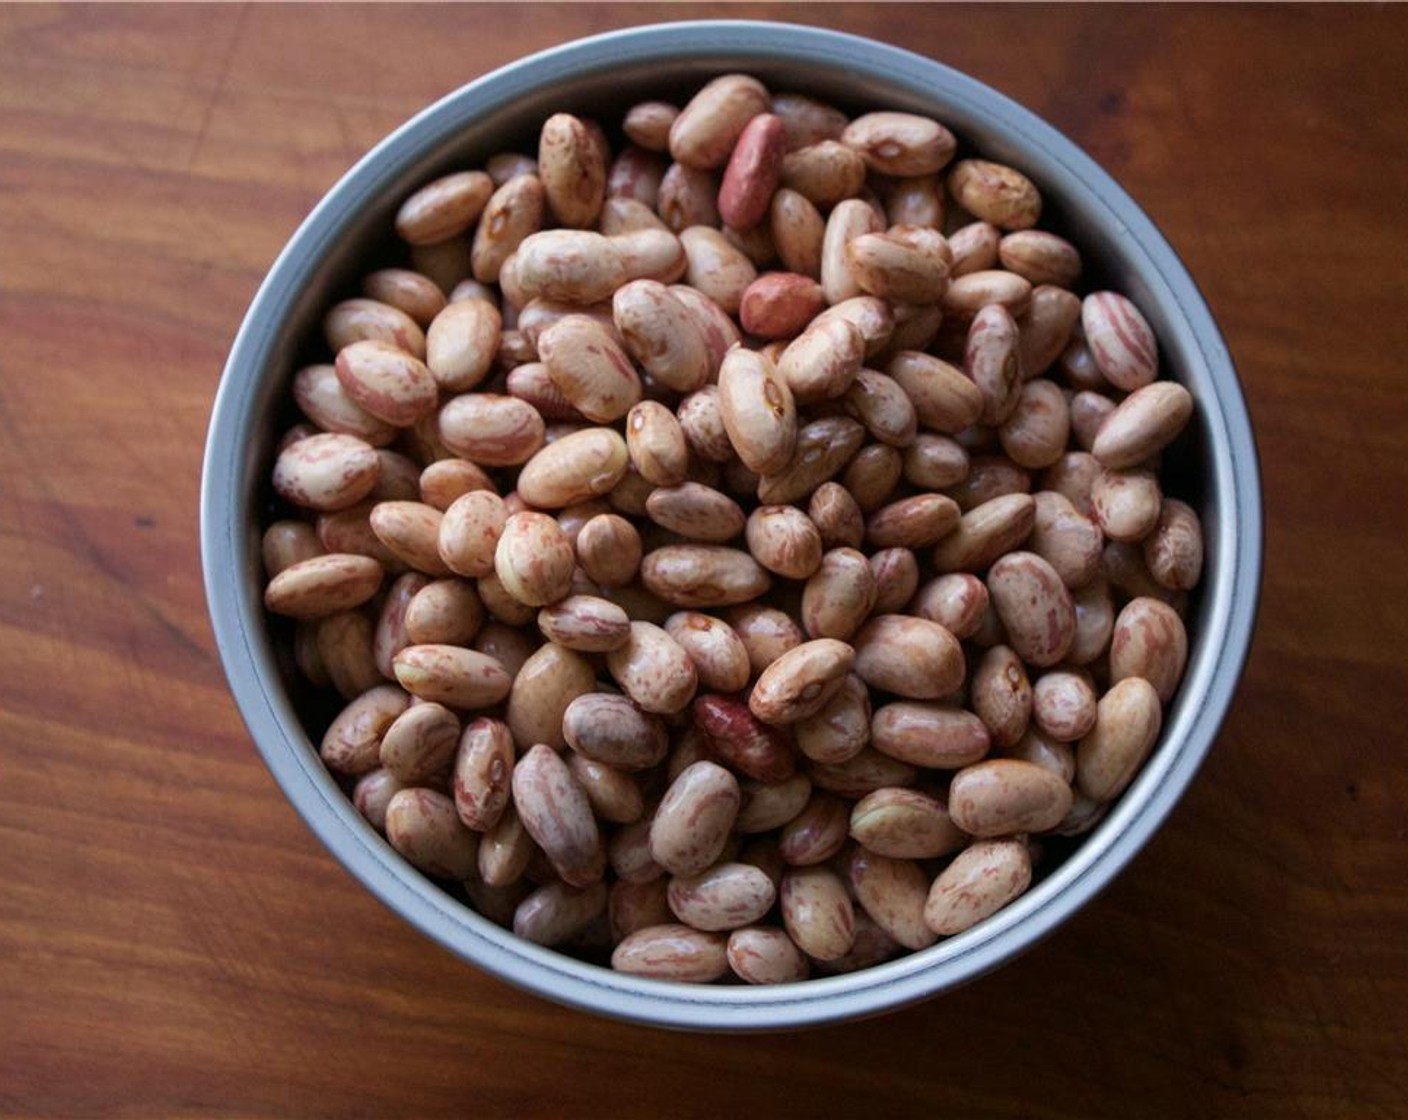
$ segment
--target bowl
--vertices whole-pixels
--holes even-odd
[[[280,254],[252,303],[233,345],[213,409],[204,464],[201,529],[205,583],[216,640],[236,703],[272,774],[311,829],[352,875],[393,911],[464,960],[526,991],[599,1014],[666,1027],[705,1030],[780,1030],[871,1015],[929,997],[974,979],[1035,945],[1109,884],[1165,821],[1210,749],[1228,709],[1250,644],[1260,578],[1262,522],[1256,454],[1250,424],[1229,353],[1197,288],[1164,237],[1117,183],[1058,131],[993,89],[927,58],[859,37],[793,25],[722,21],[658,25],[610,33],[536,54],[470,83],[409,120],[364,157],[320,202]],[[848,106],[908,110],[940,118],[969,147],[1026,171],[1043,191],[1048,225],[1080,245],[1089,273],[1136,300],[1160,339],[1163,373],[1184,382],[1197,400],[1195,421],[1174,465],[1203,519],[1208,560],[1189,622],[1191,649],[1183,684],[1166,714],[1161,742],[1137,778],[1100,824],[1051,872],[1022,897],[983,923],[924,950],[860,972],[775,987],[697,986],[634,978],[526,942],[470,911],[401,859],[361,817],[321,761],[301,717],[302,699],[279,656],[262,603],[261,524],[274,441],[289,417],[288,383],[325,307],[385,248],[394,207],[414,186],[535,134],[540,121],[559,109],[615,115],[642,98],[679,97],[728,70],[752,72],[773,89],[797,89]]]

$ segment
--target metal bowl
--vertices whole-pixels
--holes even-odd
[[[1261,566],[1262,517],[1254,440],[1230,355],[1196,286],[1155,225],[1093,160],[1039,118],[993,90],[927,58],[862,38],[792,25],[722,21],[660,25],[611,33],[540,53],[472,82],[411,119],[372,150],[323,198],[274,263],[238,332],[215,402],[204,463],[201,526],[205,582],[214,632],[235,700],[268,768],[314,832],[345,867],[386,905],[455,954],[511,984],[556,1001],[610,1016],[663,1026],[707,1030],[766,1030],[834,1022],[894,1009],[965,983],[1032,947],[1109,884],[1165,821],[1209,750],[1231,701],[1251,640]],[[386,249],[392,209],[415,185],[534,136],[542,119],[563,108],[608,119],[643,97],[685,96],[715,74],[740,70],[755,74],[773,89],[798,89],[850,107],[906,109],[944,120],[964,145],[1024,170],[1041,187],[1046,204],[1043,224],[1061,230],[1081,247],[1088,273],[1136,300],[1160,341],[1164,372],[1188,385],[1197,402],[1196,421],[1173,466],[1204,521],[1207,553],[1204,581],[1190,618],[1191,653],[1182,687],[1166,715],[1160,744],[1136,780],[1093,832],[1029,892],[986,922],[925,950],[858,973],[769,988],[687,985],[634,978],[523,941],[472,912],[404,862],[359,815],[322,763],[299,715],[302,699],[277,650],[262,606],[261,519],[274,440],[289,415],[288,383],[324,309]]]

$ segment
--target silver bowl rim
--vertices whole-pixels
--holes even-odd
[[[1078,147],[1030,111],[979,81],[923,56],[859,36],[794,24],[721,20],[660,24],[608,32],[528,56],[467,84],[411,118],[368,153],[326,194],[283,249],[255,296],[232,346],[212,410],[201,490],[201,542],[206,594],[217,646],[240,714],[274,778],[311,829],[346,869],[389,908],[457,955],[514,986],[566,1005],[638,1023],[694,1030],[766,1030],[811,1026],[874,1015],[967,983],[1036,944],[1082,907],[1123,870],[1170,814],[1211,747],[1233,697],[1250,646],[1262,571],[1262,512],[1255,440],[1230,355],[1200,292],[1161,232],[1117,183]],[[696,986],[630,977],[527,943],[477,915],[404,863],[360,817],[320,762],[282,687],[265,628],[257,573],[250,572],[248,485],[243,449],[254,436],[255,396],[276,342],[282,316],[344,228],[398,173],[451,138],[466,122],[543,86],[644,58],[665,64],[718,59],[741,69],[778,60],[857,75],[976,113],[1042,164],[1047,183],[1086,193],[1160,303],[1177,311],[1172,324],[1201,365],[1193,370],[1199,414],[1214,467],[1210,496],[1227,524],[1205,577],[1204,632],[1156,754],[1103,822],[1056,871],[1007,908],[971,930],[923,951],[856,973],[773,987]]]

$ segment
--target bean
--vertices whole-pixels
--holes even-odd
[[[761,475],[773,473],[788,463],[796,444],[797,430],[795,406],[791,392],[770,362],[760,354],[735,348],[727,354],[720,369],[718,389],[722,422],[732,448],[750,469]]]
[[[1097,802],[1110,802],[1127,787],[1151,750],[1161,728],[1162,715],[1159,697],[1153,686],[1141,677],[1127,677],[1114,684],[1098,702],[1095,726],[1080,742],[1076,751],[1076,782],[1079,792]]]
[[[477,838],[459,820],[450,799],[430,789],[406,788],[393,795],[386,808],[385,827],[387,839],[395,850],[418,869],[435,878],[461,881],[474,873],[477,855]]]
[[[929,879],[918,864],[910,860],[896,859],[858,848],[847,862],[848,876],[858,902],[875,922],[898,943],[911,950],[923,949],[935,942],[938,936],[925,922],[924,914],[930,887]]]
[[[1018,655],[1033,666],[1046,667],[1057,663],[1066,655],[1074,641],[1075,627],[1074,607],[1069,593],[1053,566],[1033,552],[1011,552],[999,559],[990,569],[987,584],[993,605]]]
[[[1031,860],[1026,844],[1019,840],[978,840],[961,852],[935,880],[925,904],[924,919],[929,928],[940,935],[956,935],[991,916],[1025,891],[1031,880]]]
[[[728,972],[727,939],[723,933],[699,931],[682,924],[662,924],[638,930],[622,940],[613,951],[610,964],[614,970],[658,980],[704,983],[719,979]]]
[[[784,876],[779,894],[784,925],[788,935],[804,953],[816,960],[835,960],[850,950],[855,940],[855,916],[843,882],[834,872],[823,866],[792,868]]]
[[[509,694],[505,718],[517,744],[522,750],[541,743],[557,750],[566,745],[564,722],[566,711],[577,698],[596,691],[596,674],[591,664],[579,654],[563,646],[550,642],[535,650],[525,661],[514,678]]]
[[[509,727],[501,721],[488,718],[479,718],[468,724],[458,738],[454,759],[453,795],[456,812],[467,827],[476,832],[491,832],[500,821],[512,798],[512,776],[515,760],[514,742]],[[406,713],[410,715],[426,707],[422,704]]]
[[[576,560],[573,547],[556,521],[548,515],[534,512],[524,512],[511,515],[505,523],[495,550],[495,571],[506,590],[519,602],[537,607],[556,602],[568,593]]]
[[[290,565],[269,582],[264,595],[265,606],[272,612],[296,618],[315,618],[354,608],[371,599],[379,588],[383,577],[383,569],[375,560],[362,556],[335,553],[313,557]]]
[[[938,624],[910,616],[882,615],[869,620],[854,641],[856,673],[871,687],[913,699],[934,699],[952,694],[962,683],[965,672],[961,646],[950,633]]]
[[[1159,599],[1138,596],[1125,605],[1114,622],[1109,651],[1111,680],[1116,682],[1129,677],[1141,677],[1152,685],[1162,703],[1168,703],[1177,689],[1187,661],[1187,634],[1182,620],[1174,609]]]
[[[564,881],[571,886],[585,887],[600,880],[604,869],[604,853],[599,832],[584,790],[572,776],[564,760],[549,746],[538,744],[525,753],[512,772],[512,795],[519,819]]]
[[[968,212],[1005,230],[1026,230],[1035,225],[1041,214],[1042,200],[1034,184],[1019,172],[1008,166],[981,159],[965,159],[955,164],[948,177],[948,186],[955,199]]]
[[[652,859],[672,875],[695,875],[713,865],[723,850],[739,810],[741,795],[737,781],[730,772],[712,762],[700,761],[689,766],[674,780],[661,803],[649,828],[649,846]]]
[[[869,793],[854,805],[849,820],[849,835],[871,853],[895,859],[930,859],[946,855],[962,847],[967,841],[967,835],[954,823],[942,802],[920,791],[902,788],[882,788]]]

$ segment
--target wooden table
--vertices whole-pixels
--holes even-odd
[[[728,8],[730,16],[822,22],[924,51],[1015,96],[1087,148],[1159,222],[1203,288],[1237,360],[1261,444],[1267,514],[1265,593],[1254,651],[1220,744],[1170,823],[1114,887],[1038,950],[965,990],[874,1021],[794,1037],[690,1037],[604,1022],[522,995],[458,962],[382,908],[314,840],[267,775],[229,700],[204,613],[197,542],[197,487],[206,420],[226,349],[261,276],[297,223],[344,170],[409,113],[491,67],[570,38],[656,18],[652,7],[0,7],[0,1114],[639,1115],[1408,1116],[1408,562],[1407,109],[1408,12],[1401,8],[965,8],[865,5]],[[719,8],[669,8],[670,19],[719,15]]]

